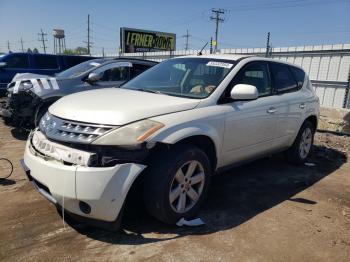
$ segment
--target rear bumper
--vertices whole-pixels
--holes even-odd
[[[146,166],[139,164],[130,163],[117,165],[113,167],[94,167],[72,166],[67,165],[55,160],[46,160],[39,155],[31,145],[30,140],[27,142],[22,165],[28,177],[32,182],[35,188],[47,199],[54,204],[63,208],[73,214],[87,218],[111,222],[116,220],[121,210],[127,194],[131,186],[139,174],[143,171]],[[81,202],[87,204],[90,208],[90,212],[86,213],[80,206]]]

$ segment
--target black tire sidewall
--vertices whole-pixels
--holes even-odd
[[[197,213],[207,194],[210,182],[211,168],[209,159],[203,151],[194,146],[188,145],[178,147],[172,150],[167,155],[163,155],[156,163],[154,160],[147,173],[148,178],[146,178],[144,196],[146,206],[150,213],[158,219],[168,224],[174,224],[182,218],[189,219],[194,217]],[[172,208],[169,201],[169,193],[172,182],[174,178],[175,174],[182,165],[191,160],[197,160],[203,167],[205,175],[205,181],[201,196],[196,204],[187,212],[180,214],[175,212]],[[165,161],[162,165],[159,161]]]
[[[34,120],[34,127],[35,127],[39,126],[40,120],[48,110],[48,109],[50,105],[46,104],[44,104],[39,107],[38,108],[35,115]]]
[[[313,145],[314,141],[315,128],[313,124],[311,122],[307,121],[306,122],[305,121],[300,129],[296,139],[292,146],[287,152],[287,157],[290,162],[297,164],[301,164],[305,162],[312,152]],[[300,150],[299,150],[303,132],[308,128],[311,130],[312,134],[311,147],[309,151],[307,156],[303,159],[300,154]]]

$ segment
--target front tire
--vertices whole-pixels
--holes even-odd
[[[309,156],[312,149],[314,138],[315,130],[316,132],[315,127],[310,121],[307,121],[303,123],[303,124],[299,131],[299,132],[292,146],[286,151],[286,155],[288,162],[295,164],[303,164],[306,160],[308,156]]]
[[[150,214],[162,222],[169,224],[174,224],[182,218],[189,219],[195,216],[204,200],[210,184],[211,166],[210,162],[207,156],[203,151],[196,147],[191,145],[176,146],[166,154],[156,156],[152,162],[146,175],[144,186],[144,199],[146,207]]]

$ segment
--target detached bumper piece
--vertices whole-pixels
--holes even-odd
[[[9,98],[4,99],[6,100],[0,102],[0,116],[6,118],[11,118],[12,116],[12,110],[9,109]]]

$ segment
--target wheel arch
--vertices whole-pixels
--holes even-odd
[[[316,115],[312,115],[308,116],[304,121],[303,124],[307,121],[311,122],[315,128],[315,130],[317,129],[318,121],[318,119]]]
[[[158,143],[162,143],[168,145],[168,147],[172,147],[178,145],[186,143],[195,145],[206,153],[212,165],[213,171],[216,170],[217,165],[219,156],[219,153],[221,149],[221,140],[217,130],[210,126],[206,125],[202,125],[198,126],[194,126],[182,128],[178,128],[174,131],[173,127],[150,140]]]

